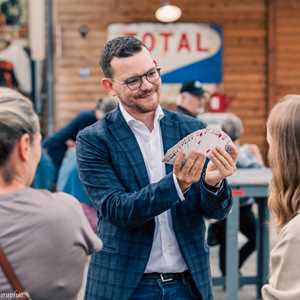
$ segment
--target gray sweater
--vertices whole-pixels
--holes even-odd
[[[26,291],[30,293],[33,300],[51,299],[64,300],[76,299],[77,294],[81,286],[84,268],[87,261],[87,256],[93,252],[101,250],[102,244],[91,228],[77,200],[71,196],[63,193],[53,193],[43,190],[36,190],[29,188],[25,188],[16,192],[0,196],[0,244],[7,256],[14,270]],[[0,268],[0,296],[12,290]]]

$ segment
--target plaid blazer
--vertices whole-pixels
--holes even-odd
[[[230,189],[226,182],[221,190],[216,194],[207,190],[203,183],[203,179],[193,185],[185,195],[185,201],[181,201],[177,194],[172,175],[172,165],[166,165],[166,176],[156,183],[150,185],[142,154],[135,137],[122,116],[121,111],[117,109],[109,114],[102,120],[82,130],[77,137],[77,155],[80,177],[97,211],[98,217],[97,233],[104,243],[102,251],[93,255],[89,268],[86,295],[86,300],[125,300],[129,299],[137,286],[143,274],[150,255],[153,240],[155,225],[154,217],[171,208],[174,231],[182,254],[200,292],[204,300],[212,299],[211,280],[209,260],[209,251],[205,238],[205,229],[204,218],[224,219],[230,210],[232,198]],[[160,121],[164,151],[168,149],[189,133],[204,127],[203,123],[193,118],[175,112],[165,111],[165,115]]]

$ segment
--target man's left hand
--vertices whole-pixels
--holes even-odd
[[[205,183],[211,186],[215,186],[221,182],[225,178],[231,175],[235,172],[236,168],[236,161],[238,153],[237,147],[233,143],[230,146],[230,154],[224,149],[217,147],[213,149],[209,156],[210,160],[207,167],[205,177]]]

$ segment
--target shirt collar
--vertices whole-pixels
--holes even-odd
[[[127,112],[121,102],[119,100],[119,105],[121,113],[123,116],[127,124],[130,126],[130,124],[133,124],[140,121],[137,120]],[[163,110],[159,104],[156,110],[154,118],[154,123],[158,122],[163,118],[165,114],[164,114]]]

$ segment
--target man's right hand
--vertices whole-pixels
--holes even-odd
[[[192,151],[186,159],[184,154],[181,150],[177,156],[173,166],[173,171],[176,177],[182,192],[184,192],[194,183],[199,181],[201,174],[205,161],[205,157],[204,155],[194,151]]]

